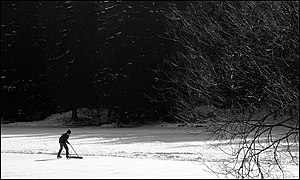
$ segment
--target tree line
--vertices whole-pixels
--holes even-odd
[[[1,76],[2,85],[1,94],[1,118],[16,121],[37,120],[45,117],[54,112],[73,110],[73,120],[77,120],[76,109],[83,107],[100,107],[120,112],[122,118],[138,117],[141,113],[151,115],[155,118],[164,114],[165,105],[161,103],[151,103],[145,96],[151,96],[156,90],[150,87],[156,83],[153,70],[167,54],[173,52],[172,43],[164,38],[165,21],[164,14],[168,7],[168,2],[142,1],[88,1],[62,1],[58,2],[38,1],[1,1]]]

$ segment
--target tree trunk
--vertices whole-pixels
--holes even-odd
[[[113,108],[109,108],[108,115],[107,115],[109,122],[111,121],[112,109]]]
[[[77,108],[73,108],[72,111],[72,120],[75,121],[79,120],[77,113]]]

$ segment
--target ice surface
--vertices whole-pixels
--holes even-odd
[[[32,179],[41,178],[143,178],[186,178],[190,179],[233,178],[232,176],[218,176],[210,171],[207,167],[214,167],[213,163],[223,163],[228,161],[229,156],[219,148],[228,149],[232,148],[233,144],[226,141],[208,141],[206,135],[194,135],[186,132],[191,131],[201,131],[201,129],[173,128],[167,128],[152,126],[147,126],[135,128],[88,127],[67,128],[57,127],[48,127],[34,126],[32,122],[29,126],[22,125],[20,126],[1,125],[1,178],[28,178]],[[62,152],[62,159],[55,160],[59,148],[58,139],[67,129],[71,129],[72,131],[69,141],[75,150],[84,159],[77,159],[65,160],[65,151]],[[286,161],[284,167],[288,172],[285,177],[299,179],[299,167]],[[70,154],[75,154],[70,146]],[[281,177],[279,175],[274,174],[274,177]]]
[[[57,178],[62,179],[66,178],[70,179],[91,178],[105,179],[110,178],[170,178],[174,179],[183,178],[208,178],[210,179],[216,177],[213,173],[204,171],[203,172],[201,164],[195,162],[185,161],[186,162],[168,160],[140,159],[124,158],[120,157],[98,156],[87,156],[82,159],[74,159],[66,160],[64,157],[58,160],[40,161],[34,161],[36,160],[51,159],[50,155],[36,154],[3,153],[1,160],[1,178],[22,178],[26,179],[47,178]]]

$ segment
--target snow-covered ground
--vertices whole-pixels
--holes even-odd
[[[175,178],[203,179],[220,178],[234,178],[233,176],[217,175],[210,171],[208,167],[213,168],[215,164],[228,161],[228,156],[220,148],[229,150],[233,145],[229,144],[225,141],[209,141],[207,135],[196,135],[189,132],[201,132],[201,128],[187,128],[151,126],[147,126],[131,128],[97,127],[59,127],[53,126],[45,127],[43,122],[34,122],[30,123],[18,123],[5,125],[1,125],[1,178],[28,178],[32,179],[39,178]],[[65,152],[63,149],[62,158],[57,161],[56,156],[59,148],[58,139],[67,129],[71,129],[72,133],[69,140],[75,151],[84,159],[65,159]],[[299,166],[287,162],[284,167],[287,172],[285,178],[292,178],[299,179]],[[70,146],[70,153],[75,155],[73,150]],[[275,173],[273,177],[281,177]]]

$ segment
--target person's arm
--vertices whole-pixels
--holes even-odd
[[[66,135],[66,143],[69,144],[70,144],[68,141],[69,135]]]

